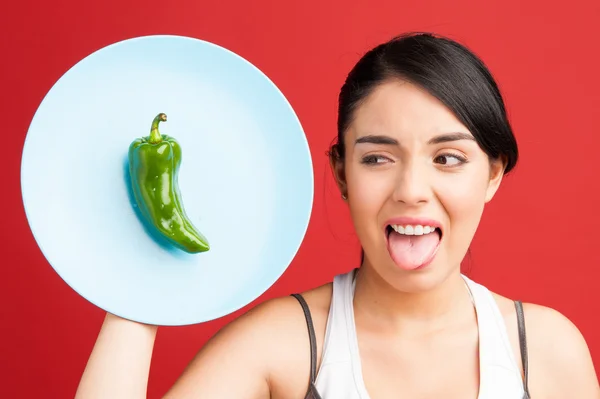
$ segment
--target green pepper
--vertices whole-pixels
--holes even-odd
[[[174,138],[159,132],[159,123],[167,120],[166,114],[160,112],[154,119],[151,126],[150,135],[135,139],[130,145],[128,155],[132,189],[135,200],[142,216],[169,242],[176,247],[189,253],[197,253],[209,251],[210,247],[208,240],[192,223],[186,214],[183,204],[178,182],[178,174],[181,163],[182,152],[179,143]]]

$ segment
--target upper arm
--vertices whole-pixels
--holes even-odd
[[[163,398],[168,399],[219,398],[234,398],[247,399],[270,398],[269,379],[273,358],[272,353],[274,349],[272,334],[278,330],[277,313],[281,313],[278,303],[282,299],[274,299],[259,305],[227,325],[210,339],[196,355],[173,386]]]
[[[547,307],[531,304],[524,304],[528,346],[530,359],[529,364],[531,397],[539,397],[593,399],[600,399],[600,388],[589,349],[583,336],[576,326],[567,318],[557,311]]]

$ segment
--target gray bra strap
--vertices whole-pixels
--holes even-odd
[[[315,387],[316,375],[317,357],[316,336],[310,310],[304,298],[299,294],[292,294],[292,296],[296,298],[300,304],[303,310],[307,324],[310,346],[310,376],[309,389],[304,399],[321,399],[321,398]]]
[[[527,345],[525,324],[523,308],[521,301],[514,301],[517,315],[519,340],[520,348],[521,358],[524,374],[524,386],[525,394],[524,399],[530,399],[530,396],[528,388],[528,360]]]

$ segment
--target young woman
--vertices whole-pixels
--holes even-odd
[[[515,302],[492,292],[461,274],[460,265],[478,226],[485,204],[492,199],[503,178],[515,165],[518,156],[517,145],[505,113],[502,97],[490,73],[478,58],[457,42],[429,34],[406,34],[370,50],[351,71],[339,95],[338,141],[330,151],[331,163],[342,197],[347,203],[364,252],[361,267],[336,277],[332,283],[301,294],[267,301],[225,327],[196,356],[164,398],[242,399],[261,398],[385,399],[390,398],[499,399],[548,398],[600,399],[600,389],[587,345],[576,327],[558,312],[542,306]],[[136,323],[108,314],[81,380],[76,398],[144,398],[157,326]]]

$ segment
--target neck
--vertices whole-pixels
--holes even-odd
[[[387,330],[400,330],[406,333],[422,334],[442,329],[454,323],[461,323],[471,318],[474,313],[473,305],[467,288],[458,268],[444,280],[431,287],[423,287],[424,283],[429,277],[424,275],[416,275],[398,278],[398,284],[422,288],[415,288],[411,291],[402,291],[385,281],[369,264],[365,262],[361,267],[356,277],[356,286],[354,298],[355,313],[358,321],[359,318],[369,325]]]

